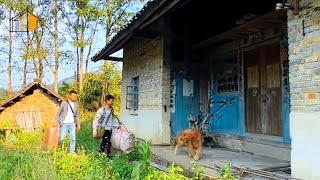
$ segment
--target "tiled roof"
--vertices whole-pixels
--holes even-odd
[[[13,101],[17,101],[21,95],[26,94],[28,94],[29,90],[38,88],[45,89],[49,95],[57,99],[64,100],[64,98],[60,95],[51,90],[49,87],[44,84],[40,82],[34,82],[32,83],[22,90],[17,94],[14,96],[8,99],[0,105],[0,110],[2,110],[9,106],[10,106],[11,102]]]

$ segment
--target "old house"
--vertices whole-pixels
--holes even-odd
[[[17,125],[22,129],[26,131],[36,130],[42,126],[44,126],[52,124],[60,103],[64,98],[54,92],[44,84],[39,82],[33,82],[17,94],[11,98],[0,104],[0,124],[8,123],[12,126]]]
[[[285,160],[291,161],[292,176],[307,179],[320,179],[320,174],[316,165],[320,160],[320,142],[314,140],[320,138],[320,80],[320,24],[319,17],[320,1],[310,0],[293,0],[283,1],[273,0],[221,1],[189,0],[155,0],[150,2],[106,46],[92,58],[93,61],[106,60],[123,61],[123,68],[121,118],[129,129],[135,133],[137,137],[152,140],[154,144],[166,144],[181,131],[188,128],[188,116],[200,114],[212,114],[208,129],[217,138],[220,145],[230,148]],[[111,54],[123,48],[123,58],[116,58]]]

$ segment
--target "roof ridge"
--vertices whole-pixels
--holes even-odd
[[[21,90],[15,95],[7,99],[7,100],[0,104],[0,107],[2,107],[9,103],[10,102],[17,98],[23,94],[31,88],[36,85],[39,85],[39,87],[46,90],[51,94],[58,99],[63,99],[61,100],[65,99],[60,95],[51,90],[48,86],[43,83],[39,81],[39,82],[36,81],[31,83]]]

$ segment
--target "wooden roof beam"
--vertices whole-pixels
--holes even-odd
[[[249,27],[253,27],[260,26],[265,27],[264,23],[265,21],[276,20],[275,22],[280,22],[278,23],[284,22],[282,19],[287,16],[286,15],[287,12],[284,10],[280,10],[276,11],[273,11],[266,14],[262,16],[256,18],[252,20],[227,31],[208,39],[196,44],[191,48],[194,50],[196,50],[211,44],[213,44],[224,39],[226,37],[230,36],[230,34],[233,35],[239,34],[241,35],[244,31],[244,34],[248,28],[249,30]]]
[[[105,58],[104,59],[104,60],[117,61],[118,61],[118,62],[123,60],[123,58],[116,57],[108,56]]]

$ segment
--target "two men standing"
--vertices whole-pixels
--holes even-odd
[[[76,140],[76,130],[80,131],[80,111],[78,103],[76,102],[77,96],[77,92],[73,90],[69,92],[69,95],[66,101],[62,101],[55,118],[55,125],[59,125],[60,128],[59,133],[59,145],[63,142],[65,138],[68,133],[70,134],[70,153],[75,154]]]

